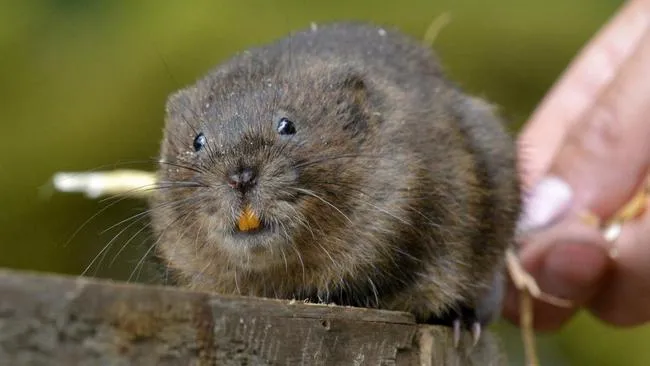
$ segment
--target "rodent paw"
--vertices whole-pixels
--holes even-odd
[[[477,315],[475,309],[462,305],[454,307],[448,312],[442,316],[429,318],[427,323],[432,324],[451,326],[453,330],[453,339],[454,347],[458,348],[464,331],[468,331],[471,332],[472,338],[472,347],[476,345],[480,339],[483,326],[485,325]]]

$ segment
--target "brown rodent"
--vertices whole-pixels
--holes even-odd
[[[169,97],[159,173],[160,188],[151,199],[152,223],[159,255],[180,285],[219,293],[302,300],[409,311],[421,322],[472,325],[487,323],[500,309],[504,251],[512,242],[520,201],[513,140],[486,104],[465,94],[445,77],[433,52],[426,46],[394,30],[356,23],[343,23],[310,28],[264,47],[249,49],[217,67],[197,83]],[[238,223],[247,206],[262,225],[255,231],[240,231]]]

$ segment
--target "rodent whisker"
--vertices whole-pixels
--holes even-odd
[[[367,280],[371,286],[375,301],[375,306],[373,307],[378,307],[379,305],[380,304],[378,291],[374,283],[370,277],[371,276],[367,276]],[[370,299],[367,299],[367,301],[370,301]],[[366,305],[370,305],[372,304],[368,304]],[[373,306],[369,306],[367,307],[371,307]]]
[[[114,199],[114,201],[109,203],[100,209],[90,217],[83,222],[73,233],[63,246],[67,246],[89,223],[110,208],[123,201],[129,198],[128,195],[122,194],[113,195],[101,200],[100,203],[107,202],[106,200],[110,198]],[[99,257],[108,250],[112,243],[123,231],[128,229],[131,225],[129,225],[122,231],[116,235],[116,237],[109,241],[91,261],[82,272],[82,275],[85,275]],[[146,215],[151,212],[151,208],[143,212],[130,217],[115,224],[108,228],[101,231],[100,235],[134,218]],[[135,221],[136,223],[139,219]]]
[[[289,244],[290,248],[292,248],[296,255],[301,265],[302,276],[302,280],[303,284],[306,284],[306,272],[303,259],[299,249],[296,246],[288,232],[285,226],[280,222],[279,221],[280,227],[281,235],[283,235]]]
[[[358,200],[360,203],[365,204],[377,210],[382,213],[387,215],[415,229],[420,232],[421,230],[411,223],[404,219],[392,213],[386,209],[374,204],[367,200],[361,199],[355,195],[355,200]],[[422,260],[412,255],[412,254],[407,251],[403,250],[398,247],[391,247],[390,250],[401,255],[410,259],[416,262],[420,262]],[[409,205],[408,209],[424,217],[427,221],[429,223],[437,227],[438,225],[433,222],[422,213]],[[393,255],[391,253],[387,253],[387,257],[393,259]],[[344,187],[347,185],[336,183],[330,183],[334,185],[339,185]],[[350,195],[349,191],[342,194],[346,194]],[[336,207],[332,205],[332,207],[336,209]],[[339,209],[338,211],[342,214]],[[312,193],[314,191],[309,191]],[[367,195],[369,197],[373,196]]]
[[[342,155],[323,156],[310,160],[302,161],[295,165],[295,168],[301,168],[312,165],[332,160],[348,158],[359,158],[366,157],[369,159],[377,159],[380,157],[370,155],[368,156],[357,154],[340,154]]]
[[[311,225],[307,219],[301,215],[302,216],[295,219],[298,224],[306,229],[310,234],[312,238],[312,240],[316,241],[318,239],[317,238],[313,230]],[[298,214],[297,209],[293,206],[292,208],[296,214],[297,216]]]
[[[366,200],[360,199],[361,202],[371,206],[384,213],[407,225],[417,229],[415,224],[409,223],[406,219],[402,218],[379,206],[373,204]],[[412,205],[407,205],[403,206],[406,210],[417,214],[423,218],[426,222],[428,224],[434,227],[441,227],[438,223],[433,222],[432,220],[419,210]],[[414,197],[412,198],[405,198],[406,201],[412,199],[414,200],[418,198]]]
[[[290,218],[308,231],[311,235],[313,242],[317,244],[321,249],[325,253],[332,263],[334,267],[337,267],[337,264],[333,257],[319,241],[316,236],[310,224],[302,214],[300,214],[298,210],[293,206],[289,206],[293,211],[295,215]],[[344,282],[342,277],[340,277],[342,283]],[[279,221],[278,224],[282,225]]]
[[[393,213],[382,207],[375,204],[370,201],[358,196],[354,196],[354,199],[362,203],[372,207],[381,212],[394,218],[402,223],[411,227],[415,228],[415,225],[407,220]],[[356,191],[364,195],[364,196],[372,198],[372,197],[363,191],[355,188],[350,185],[345,184],[337,182],[327,182],[319,181],[316,183],[321,184],[339,186],[351,190]],[[427,222],[432,223],[430,219],[425,216],[424,214],[419,211],[414,209],[409,205],[410,210],[417,213],[427,220]],[[348,192],[344,192],[343,194],[352,195]]]
[[[167,165],[183,169],[192,171],[198,174],[202,174],[207,172],[207,170],[201,166],[193,166],[167,161],[161,160],[160,159],[159,164]]]
[[[426,216],[423,212],[419,210],[412,205],[406,205],[405,208],[410,211],[415,213],[422,217],[426,222],[428,224],[434,227],[439,228],[440,228],[440,224],[433,221],[430,217]],[[412,198],[415,199],[419,199],[417,198]]]
[[[284,216],[291,221],[296,222],[307,229],[311,234],[312,237],[315,241],[316,236],[311,227],[306,219],[305,215],[300,212],[296,207],[292,205],[286,206],[293,211],[293,216],[288,215]],[[284,190],[280,190],[280,193],[290,195],[291,193]],[[277,217],[276,220],[280,221]]]
[[[134,269],[131,273],[129,277],[126,282],[131,282],[131,280],[137,271],[139,273],[138,269],[142,269],[141,268],[144,262],[156,245],[158,243],[153,243],[142,256],[141,258],[136,265]]]
[[[210,257],[208,263],[202,267],[199,271],[191,271],[192,278],[192,282],[197,283],[204,282],[205,277],[205,273],[212,264],[215,258]],[[200,257],[199,250],[202,246],[200,243],[200,239],[201,233],[204,229],[205,221],[201,221],[199,226],[196,230],[193,245],[195,250],[194,254],[198,259],[199,255]],[[180,238],[188,235],[188,231],[190,231],[191,225],[185,225],[185,221],[191,216],[187,215],[186,216],[181,224],[184,229],[176,235],[180,240]],[[175,246],[170,255],[170,259],[174,256],[178,246]],[[229,268],[225,268],[223,270],[225,271]]]
[[[335,268],[336,266],[337,268],[337,264],[334,259],[329,252],[318,240],[314,240],[314,244],[315,242],[322,250],[330,260]]]
[[[181,205],[196,200],[196,197],[188,197],[181,200],[171,201],[158,204],[147,209],[139,213],[130,216],[116,223],[101,231],[100,234],[103,234],[119,226],[132,220],[136,219],[132,224],[138,221],[148,217],[148,215],[154,210],[168,207],[172,207],[177,208]]]
[[[414,225],[410,223],[406,220],[392,213],[387,210],[368,201],[356,197],[361,203],[366,204],[372,207],[380,212],[385,214],[399,221],[404,224],[409,226],[419,231]],[[413,256],[409,253],[398,248],[391,248],[400,254],[409,258],[416,261],[420,261],[419,259]],[[321,247],[332,261],[336,268],[336,263],[328,252],[321,245]],[[337,208],[332,204],[329,205],[338,211],[338,212],[349,220],[351,220],[346,216]],[[309,226],[305,227],[312,232],[312,237],[315,239],[313,232]],[[330,204],[319,196],[314,197],[321,199],[327,204]],[[295,189],[301,192],[305,189]],[[307,191],[314,194],[316,194],[312,191]],[[320,245],[318,241],[313,240],[318,244]],[[303,192],[304,193],[310,195],[309,193]]]
[[[127,191],[114,194],[108,195],[104,198],[99,200],[100,203],[104,203],[113,200],[118,200],[114,203],[116,203],[128,198],[131,198],[131,193],[138,191],[141,192],[150,192],[158,190],[169,189],[190,188],[194,188],[207,187],[206,185],[198,182],[182,181],[174,182],[170,181],[168,182],[157,182],[155,183],[137,187]]]
[[[136,185],[135,182],[129,183],[121,183],[124,187],[108,189],[102,188],[107,190],[101,193],[105,197],[98,200],[98,202],[103,203],[117,199],[120,201],[126,198],[131,198],[137,194],[142,195],[154,190],[167,187],[174,188],[172,184],[181,187],[206,187],[206,185],[200,182],[192,181],[156,181],[153,174],[146,172],[137,172],[142,176],[132,179],[134,180],[138,179],[141,185]],[[149,183],[142,183],[143,179],[139,179],[146,175],[146,181],[152,181]],[[131,174],[125,172],[120,172],[120,174],[124,175]],[[91,189],[87,188],[84,190],[88,191],[95,190],[95,188]],[[92,183],[87,183],[88,185],[92,185]],[[106,173],[107,175],[113,173]],[[127,184],[129,188],[127,189]]]
[[[336,262],[330,253],[320,242],[316,237],[316,235],[312,229],[309,223],[298,211],[294,206],[289,206],[293,211],[295,215],[290,218],[299,225],[305,228],[311,235],[313,242],[325,253],[332,263],[332,264],[336,269],[338,266]],[[342,285],[344,282],[343,277],[339,274],[340,281]],[[277,222],[281,225],[283,223]]]
[[[173,201],[152,207],[139,213],[133,215],[101,231],[100,234],[103,234],[117,227],[130,221],[131,222],[114,235],[86,267],[82,273],[84,276],[98,259],[97,267],[99,267],[103,261],[109,250],[118,238],[131,227],[149,216],[146,216],[154,209],[169,206],[179,206],[185,203],[186,200],[194,199],[194,197],[188,197],[190,198],[180,201]],[[109,264],[110,267],[119,255],[120,255],[129,243],[149,226],[149,224],[145,224],[123,244]]]
[[[209,186],[198,181],[161,181],[155,184],[151,189],[155,189],[176,188],[190,188],[194,187],[196,188],[203,187],[207,187]]]
[[[213,262],[214,258],[210,258],[204,266],[198,271],[193,274],[193,281],[196,282],[200,281],[203,278],[205,278],[205,273],[211,266]]]
[[[130,165],[151,164],[153,167],[158,162],[156,159],[150,158],[149,159],[137,160],[120,161],[101,165],[95,166],[94,168],[85,170],[81,170],[78,172],[88,173],[100,171],[104,170],[108,168],[113,169],[119,168]]]
[[[134,268],[127,280],[129,283],[140,266],[141,267],[147,257],[156,246],[163,237],[168,229],[174,225],[182,219],[185,220],[189,217],[191,212],[189,211],[174,218],[158,235],[158,238],[151,244],[147,250],[142,256]]]
[[[344,188],[349,191],[354,191],[362,194],[366,197],[373,198],[373,196],[362,190],[357,188],[351,184],[346,184],[342,182],[324,181],[319,180],[317,181],[307,181],[308,183],[338,186]],[[406,205],[407,209],[419,215],[429,224],[438,228],[440,225],[434,222],[422,212],[411,205]],[[429,198],[425,197],[420,197],[411,196],[402,198],[399,200],[425,200]],[[365,203],[374,207],[382,211],[382,207],[377,207],[369,201],[365,201]],[[386,213],[401,221],[405,220],[395,216],[387,211],[383,211]],[[349,193],[346,190],[343,194]],[[355,199],[362,199],[355,196]]]
[[[318,199],[324,203],[328,205],[338,212],[341,215],[349,222],[353,224],[352,220],[346,215],[337,207],[333,204],[315,193],[311,190],[306,189],[297,187],[289,187],[289,188],[302,193],[306,195],[311,196]]]
[[[280,145],[276,147],[274,146],[271,151],[270,154],[274,156],[282,156],[286,149],[291,146],[289,142],[290,141],[284,141],[283,143],[279,144]]]
[[[64,245],[64,247],[68,245],[79,233],[82,229],[86,227],[92,220],[96,218],[110,208],[115,205],[128,198],[126,196],[114,201],[102,208],[87,219],[75,230],[71,236],[66,242]]]
[[[217,165],[214,159],[215,154],[211,144],[208,140],[206,146],[208,153],[208,158],[213,167]],[[206,125],[205,121],[203,121],[199,114],[198,114],[189,106],[185,105],[185,109],[191,112],[197,122],[201,127],[205,127]],[[183,122],[193,131],[194,135],[198,135],[200,133],[185,117],[181,115]]]
[[[239,275],[237,271],[237,270],[236,266],[233,270],[234,270],[234,281],[236,290],[238,295],[241,295],[241,289],[240,289],[238,277]]]
[[[107,252],[112,245],[115,240],[125,231],[131,226],[129,225],[121,230],[121,231],[105,244],[102,248],[93,258],[83,271],[81,272],[80,276],[84,276],[86,275],[88,271],[93,265],[100,257],[104,257],[106,252]]]
[[[280,247],[280,252],[284,262],[285,266],[285,273],[288,274],[289,274],[288,266],[288,262],[284,248]]]
[[[111,267],[119,256],[128,245],[141,233],[146,229],[150,227],[150,224],[145,224],[128,239],[125,242],[120,248],[109,263],[109,267]],[[101,259],[97,266],[100,266],[102,262]]]
[[[110,195],[100,200],[99,199],[99,203],[106,203],[112,201],[98,211],[92,215],[87,219],[75,230],[67,241],[64,245],[64,247],[70,244],[71,241],[93,220],[110,208],[119,203],[130,198],[129,194],[132,190],[128,191],[117,194]],[[159,185],[162,183],[155,183],[157,184],[147,185],[133,189],[134,190],[151,190],[159,188],[174,188],[172,187],[163,187]],[[145,188],[150,186],[152,188]]]
[[[333,267],[340,270],[339,266],[340,267],[326,248],[321,244],[319,240],[314,240],[314,244],[315,242],[319,248],[325,253],[332,263]],[[338,276],[341,284],[344,284],[345,282],[342,275],[342,271],[338,270],[337,270]]]
[[[140,221],[141,218],[130,223],[130,224],[123,228],[106,243],[99,252],[95,255],[91,261],[86,267],[81,274],[82,277],[90,270],[95,262],[99,259],[99,261],[96,266],[98,268],[100,267],[113,244],[119,237],[131,227],[135,224]],[[126,244],[122,246],[116,255],[116,257],[122,252],[125,246],[145,229],[149,226],[146,224],[127,240]],[[102,231],[103,234],[106,230]],[[111,264],[115,261],[113,260]]]
[[[400,217],[395,214],[392,213],[386,209],[381,207],[374,204],[369,201],[363,199],[357,198],[361,203],[368,205],[377,210],[399,221],[403,224],[411,227],[416,228],[414,224],[409,222],[403,218]]]
[[[367,192],[356,187],[352,184],[347,184],[343,182],[339,181],[339,182],[330,181],[316,180],[311,180],[307,179],[309,180],[304,180],[303,184],[304,183],[306,184],[310,183],[314,185],[318,185],[320,184],[325,185],[329,185],[341,187],[354,192],[360,193],[366,196],[371,197],[371,195],[367,193]]]
[[[194,243],[193,243],[195,250],[195,256],[199,258],[199,252],[198,254],[199,249],[205,245],[205,243],[204,242],[202,246],[201,243],[201,239],[200,241],[201,235],[201,231],[204,230],[204,226],[207,222],[204,220],[200,220],[200,222],[199,226],[196,231],[194,238]],[[187,228],[184,231],[190,230]],[[183,236],[185,235],[184,233]],[[180,235],[179,238],[181,237]]]
[[[392,213],[385,208],[382,207],[375,204],[371,203],[371,201],[363,198],[363,197],[354,196],[355,200],[357,200],[362,203],[370,206],[385,214],[390,216],[394,218],[404,224],[409,226],[414,227],[414,225],[405,219],[398,216]],[[324,184],[340,186],[344,188],[354,190],[354,188],[347,186],[343,184],[332,182],[319,182]],[[372,198],[373,197],[360,190],[356,190],[364,195],[364,196]],[[347,191],[342,194],[346,194],[351,196]]]

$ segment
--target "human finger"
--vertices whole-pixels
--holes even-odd
[[[522,130],[519,137],[520,154],[524,185],[528,187],[539,178],[548,168],[568,129],[594,102],[599,94],[616,76],[625,60],[630,56],[637,47],[650,22],[650,0],[627,1],[616,15],[605,25],[572,62],[560,79],[551,89]]]
[[[599,290],[587,307],[599,318],[609,323],[620,326],[632,326],[650,321],[650,214],[645,214],[635,220],[626,222],[619,237],[614,244],[615,250],[614,266]]]
[[[552,291],[553,295],[571,301],[572,308],[559,308],[539,300],[535,301],[533,318],[535,329],[545,331],[556,330],[572,317],[578,308],[587,305],[598,290],[600,283],[606,272],[611,262],[608,256],[608,245],[598,231],[594,228],[583,225],[578,219],[562,221],[552,228],[530,238],[524,245],[528,250],[522,252],[520,259],[531,275],[535,277],[538,284],[544,292]],[[504,302],[504,317],[517,324],[520,314],[518,291],[510,284],[508,294]]]
[[[650,113],[650,33],[645,33],[639,47],[627,61],[619,74],[598,97],[595,105],[582,116],[579,122],[573,124],[556,155],[546,178],[542,179],[524,200],[524,211],[518,227],[519,232],[533,230],[548,224],[569,209],[588,211],[605,220],[631,199],[645,179],[650,161],[650,123],[646,120]]]

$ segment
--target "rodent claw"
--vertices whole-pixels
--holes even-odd
[[[472,331],[473,347],[475,347],[478,343],[480,339],[482,331],[482,327],[480,323],[475,321],[472,325]]]
[[[453,332],[454,348],[458,348],[460,342],[461,336],[461,320],[456,318],[453,322]]]
[[[457,348],[459,347],[461,339],[464,325],[467,328],[467,324],[463,322],[463,318],[458,318],[452,321],[454,347]],[[472,347],[475,347],[478,343],[480,339],[482,332],[482,326],[479,321],[473,320],[471,323]]]

